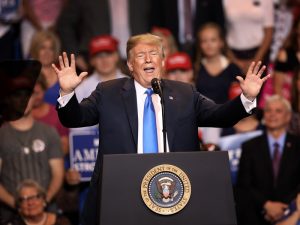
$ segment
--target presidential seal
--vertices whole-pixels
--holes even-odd
[[[177,167],[173,165],[166,164],[162,164],[152,168],[147,173],[144,177],[141,184],[141,195],[144,202],[149,209],[158,214],[165,215],[171,215],[176,213],[183,209],[189,201],[191,194],[191,186],[190,181],[187,175],[184,171]]]

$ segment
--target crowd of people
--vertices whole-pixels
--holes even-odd
[[[76,97],[79,102],[90,96],[99,83],[122,78],[129,78],[134,75],[126,58],[126,42],[132,35],[150,33],[161,38],[164,50],[164,65],[162,79],[179,81],[192,85],[203,95],[218,104],[222,104],[240,95],[241,91],[236,77],[247,73],[247,69],[252,61],[261,61],[272,76],[264,85],[257,99],[257,108],[252,115],[243,119],[234,126],[228,128],[198,127],[199,147],[204,151],[223,150],[220,139],[233,135],[262,131],[262,134],[248,140],[241,144],[240,162],[236,182],[233,182],[237,216],[239,225],[266,225],[270,224],[285,225],[300,225],[300,93],[300,3],[296,0],[178,0],[173,2],[161,0],[90,0],[86,1],[76,0],[70,1],[24,0],[22,1],[6,1],[0,4],[0,61],[12,59],[35,59],[41,62],[42,69],[23,117],[15,121],[8,122],[0,127],[0,224],[79,224],[80,212],[89,187],[89,182],[81,180],[80,174],[72,165],[70,158],[70,134],[74,132],[98,130],[98,125],[79,128],[66,128],[60,122],[55,108],[60,94],[60,87],[57,75],[51,64],[60,67],[59,56],[63,51],[76,55],[76,72],[85,78],[75,90]]]

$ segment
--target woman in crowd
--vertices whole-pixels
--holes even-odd
[[[291,96],[291,104],[293,112],[292,114],[292,118],[289,126],[289,130],[291,133],[300,137],[300,68],[298,68],[297,73],[294,75],[292,83]]]
[[[230,49],[230,57],[241,69],[245,71],[251,61],[264,61],[265,66],[267,62],[269,49],[272,41],[273,28],[274,24],[274,15],[273,0],[223,0],[223,6],[225,13],[226,25],[226,39]]]
[[[45,191],[39,184],[32,180],[24,180],[20,185],[17,190],[16,202],[17,204],[19,215],[12,219],[7,225],[70,225],[69,221],[65,218],[57,215],[53,213],[47,212],[45,211],[46,203],[45,197],[46,195]]]
[[[236,76],[241,74],[240,69],[235,64],[231,63],[225,55],[225,43],[221,28],[217,24],[211,23],[207,23],[200,28],[197,34],[198,41],[197,44],[197,49],[195,65],[196,85],[197,90],[204,95],[219,104],[224,103],[228,100],[228,91],[232,82],[236,81]],[[209,143],[218,144],[220,133],[220,128],[201,128],[203,141],[205,143]]]
[[[225,42],[223,37],[221,28],[216,24],[212,23],[208,23],[199,29],[197,36],[198,39],[196,60],[195,64],[196,84],[197,90],[204,95],[217,103],[225,103],[228,99],[228,91],[230,86],[232,82],[236,81],[236,76],[242,74],[239,68],[235,64],[231,63],[228,59],[224,54]]]
[[[275,64],[273,80],[274,93],[283,96],[289,100],[291,99],[290,90],[293,77],[296,71],[300,65],[300,17],[296,22],[291,33],[291,35],[283,47],[279,52]]]
[[[38,31],[34,36],[32,40],[30,53],[32,58],[40,61],[42,65],[41,73],[44,77],[46,81],[47,86],[47,90],[45,93],[45,101],[51,104],[56,105],[57,98],[59,94],[59,86],[57,78],[55,72],[51,66],[51,64],[55,62],[60,52],[60,43],[58,37],[53,33],[49,31]]]

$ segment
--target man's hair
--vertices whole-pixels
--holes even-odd
[[[264,109],[266,109],[267,105],[274,102],[281,102],[284,106],[288,112],[292,112],[292,109],[290,104],[288,100],[287,100],[283,97],[279,95],[273,95],[269,97],[266,100],[265,106]]]
[[[164,59],[164,51],[161,37],[148,33],[144,34],[137,35],[130,37],[128,41],[127,42],[127,46],[126,50],[127,56],[127,60],[131,59],[130,58],[130,52],[136,45],[141,43],[145,44],[149,44],[158,46],[161,50],[162,56]]]

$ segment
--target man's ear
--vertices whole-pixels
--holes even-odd
[[[127,65],[129,69],[130,73],[131,72],[133,71],[133,67],[132,63],[128,60],[127,61]]]

